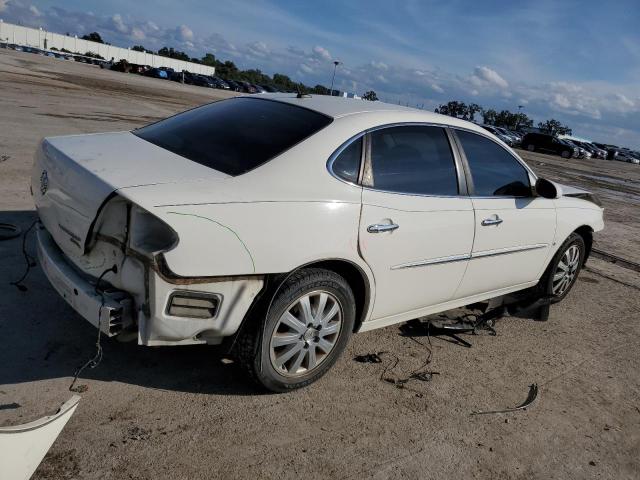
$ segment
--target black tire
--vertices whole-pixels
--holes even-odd
[[[535,150],[535,146],[532,144],[528,144],[527,146],[527,150],[531,152],[534,152]]]
[[[568,159],[572,157],[572,153],[571,152],[567,150],[563,150],[561,153],[562,158]]]
[[[251,379],[261,387],[272,392],[284,392],[307,386],[322,377],[333,365],[344,349],[352,333],[355,321],[356,311],[355,297],[349,285],[344,278],[332,271],[317,268],[301,269],[289,277],[276,292],[265,316],[264,312],[243,329],[236,343],[235,355],[243,369],[247,372]],[[334,346],[312,370],[298,376],[286,376],[278,372],[272,363],[271,340],[274,331],[278,326],[281,317],[298,299],[306,294],[319,291],[325,292],[333,296],[338,301],[342,317],[340,329],[334,342]]]
[[[540,293],[550,298],[551,303],[557,303],[561,301],[566,297],[573,287],[577,279],[583,265],[586,251],[586,245],[582,236],[574,232],[567,238],[554,256],[544,273],[538,285],[540,289]],[[574,272],[570,282],[564,290],[558,294],[554,292],[554,276],[558,270],[560,263],[568,250],[574,245],[578,247],[579,251],[579,258]]]

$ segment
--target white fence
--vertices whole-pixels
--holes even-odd
[[[108,60],[113,58],[116,62],[123,59],[132,64],[147,65],[154,67],[166,67],[171,68],[178,72],[184,70],[197,74],[214,75],[216,71],[214,67],[184,61],[99,43],[81,39],[76,36],[68,36],[42,30],[25,27],[7,23],[0,21],[0,42],[5,42],[48,50],[55,48],[59,50],[64,49],[84,55],[87,51],[96,53]]]

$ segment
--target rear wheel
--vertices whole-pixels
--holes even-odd
[[[351,289],[345,279],[334,272],[322,269],[305,269],[292,275],[282,286],[276,294],[265,318],[251,329],[240,335],[238,356],[241,364],[259,385],[274,392],[283,392],[305,386],[317,380],[330,369],[344,349],[351,335],[355,320],[355,299]]]
[[[584,239],[578,233],[572,233],[563,244],[554,257],[540,282],[545,294],[550,296],[553,303],[559,302],[566,297],[575,283],[583,264],[586,250]]]
[[[534,152],[535,150],[535,146],[532,144],[530,144],[527,146],[527,150],[531,152]]]
[[[566,159],[570,158],[572,155],[571,151],[565,150],[561,152],[561,156]]]

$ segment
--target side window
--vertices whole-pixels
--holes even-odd
[[[353,142],[336,157],[332,165],[333,173],[345,180],[353,183],[357,183],[362,151],[362,138],[361,138]]]
[[[437,195],[458,195],[458,186],[454,158],[444,129],[436,127],[412,126],[401,126],[378,130],[371,133],[371,174],[369,186],[378,190],[412,194]]]
[[[480,135],[460,130],[457,132],[470,168],[476,196],[508,196],[525,197],[531,195],[530,181],[527,170],[507,151],[496,143]]]

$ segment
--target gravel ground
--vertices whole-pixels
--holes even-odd
[[[398,326],[356,335],[341,360],[325,378],[307,389],[283,395],[259,394],[248,385],[234,364],[226,362],[213,347],[147,348],[106,340],[103,362],[80,381],[88,386],[78,409],[33,477],[39,479],[72,479],[349,478],[541,478],[638,478],[640,474],[640,282],[636,273],[594,258],[565,302],[552,307],[548,323],[513,316],[498,321],[497,336],[467,336],[471,349],[439,337],[406,336]],[[15,222],[26,228],[35,217],[27,183],[32,154],[41,136],[128,129],[229,94],[0,49],[0,222]],[[24,267],[19,238],[0,243],[0,425],[22,423],[52,412],[71,395],[67,390],[74,369],[93,354],[96,333],[58,297],[37,267],[30,273],[25,293],[7,284],[21,275]],[[606,230],[597,236],[598,248],[640,262],[640,167],[620,162],[565,160],[544,155],[522,153],[532,167],[549,178],[594,189],[606,202]],[[470,417],[471,410],[511,407],[524,399],[532,382],[541,387],[537,403],[525,412]],[[379,378],[403,378],[424,363],[431,351],[432,362],[427,368],[435,373],[430,382],[411,381],[402,390]],[[354,362],[356,355],[384,351],[381,365]]]

